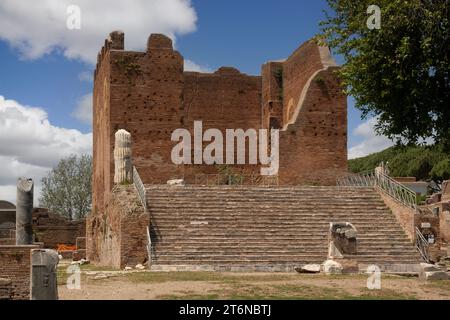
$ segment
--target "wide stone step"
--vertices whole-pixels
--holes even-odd
[[[207,187],[191,186],[181,187],[153,186],[147,189],[147,198],[151,217],[152,243],[155,255],[152,259],[152,268],[158,266],[176,268],[186,266],[194,268],[205,266],[213,268],[260,268],[261,270],[290,269],[303,263],[320,263],[327,259],[329,222],[352,222],[357,229],[358,236],[357,255],[349,257],[360,263],[377,264],[403,263],[408,264],[420,261],[417,253],[404,231],[373,188],[354,188],[302,186],[296,187],[218,186]]]
[[[199,227],[190,228],[186,227],[160,227],[153,229],[156,234],[162,236],[166,235],[167,236],[177,234],[190,237],[198,233],[205,233],[205,236],[209,236],[213,237],[218,236],[226,236],[235,238],[241,236],[247,236],[251,234],[262,236],[266,234],[269,236],[276,236],[282,233],[286,236],[294,236],[299,233],[304,233],[305,231],[300,228],[277,228],[273,227],[269,229],[264,227],[258,228],[253,227],[245,228],[227,227],[225,224],[223,227],[209,228],[208,229]],[[368,229],[366,231],[370,230],[384,236],[385,238],[390,239],[398,238],[404,235],[401,230],[377,229]],[[328,228],[312,228],[307,228],[307,232],[328,233]],[[360,229],[359,236],[360,238],[366,234]],[[374,233],[368,234],[373,235]]]

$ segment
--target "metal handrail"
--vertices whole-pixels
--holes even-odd
[[[417,195],[414,191],[383,173],[376,173],[375,175],[376,181],[375,185],[380,190],[400,202],[404,205],[417,211]]]
[[[416,234],[416,247],[420,253],[422,257],[425,261],[429,263],[430,262],[429,247],[429,243],[417,227],[415,228]]]
[[[369,171],[362,173],[349,175],[337,180],[337,185],[340,186],[369,187],[377,187],[381,191],[410,208],[417,211],[417,196],[414,191],[382,172]]]
[[[140,199],[146,213],[148,210],[147,201],[146,190],[145,186],[142,181],[135,166],[133,166],[133,183]]]
[[[356,174],[352,174],[337,180],[337,185],[340,186],[367,187],[374,187],[375,185],[375,178],[374,173],[372,170],[371,172],[367,172]]]

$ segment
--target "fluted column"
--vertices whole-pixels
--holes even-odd
[[[125,130],[121,129],[115,133],[115,143],[114,154],[115,168],[114,183],[116,184],[133,183],[132,168],[132,161],[131,138],[131,134]]]

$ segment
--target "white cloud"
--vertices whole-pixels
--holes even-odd
[[[175,40],[176,36],[195,31],[197,16],[190,0],[131,0],[127,1],[109,0],[10,0],[0,0],[0,38],[7,41],[14,47],[18,49],[25,59],[35,59],[55,51],[60,51],[68,58],[75,58],[92,64],[96,62],[97,54],[108,34],[114,30],[121,30],[125,32],[126,48],[132,50],[139,50],[146,47],[147,37],[152,33],[163,33]],[[67,10],[68,5],[78,5],[81,10],[81,29],[69,30],[66,25],[68,17]]]
[[[52,125],[49,121],[47,113],[42,109],[23,105],[13,100],[6,100],[2,95],[0,98],[0,199],[15,202],[15,191],[17,179],[22,176],[35,179],[35,203],[39,196],[40,180],[59,160],[72,154],[92,154],[92,133],[84,134],[77,130],[63,128]]]
[[[92,83],[93,81],[93,71],[84,71],[80,73],[79,72],[78,77],[79,81],[83,82],[87,82]]]
[[[353,132],[353,136],[358,136],[363,138],[362,142],[348,149],[348,158],[351,159],[362,157],[369,155],[369,154],[381,151],[393,145],[394,144],[391,140],[384,136],[377,135],[375,131],[375,126],[378,118],[374,117],[359,125]]]
[[[77,103],[75,110],[72,114],[74,117],[84,123],[88,124],[92,124],[93,120],[93,107],[92,105],[93,101],[93,97],[92,93],[91,93],[82,97]]]
[[[187,71],[199,72],[206,73],[210,73],[213,71],[209,68],[198,64],[190,60],[186,59],[184,61],[184,70]]]

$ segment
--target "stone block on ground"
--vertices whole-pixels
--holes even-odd
[[[323,263],[323,270],[325,274],[342,274],[343,268],[341,264],[335,261],[331,260],[328,260]]]
[[[427,272],[438,271],[442,271],[442,267],[441,269],[439,266],[432,264],[425,263],[421,263],[420,266],[421,273],[422,272]]]
[[[432,271],[428,272],[421,272],[419,276],[419,279],[424,281],[435,280],[448,280],[449,278],[448,274],[444,271]]]
[[[184,186],[185,184],[184,180],[182,179],[172,179],[174,180],[169,180],[167,181],[167,185],[172,186]]]
[[[295,272],[296,271],[299,273],[320,273],[321,269],[321,265],[319,264],[308,264],[301,267],[295,268]]]

